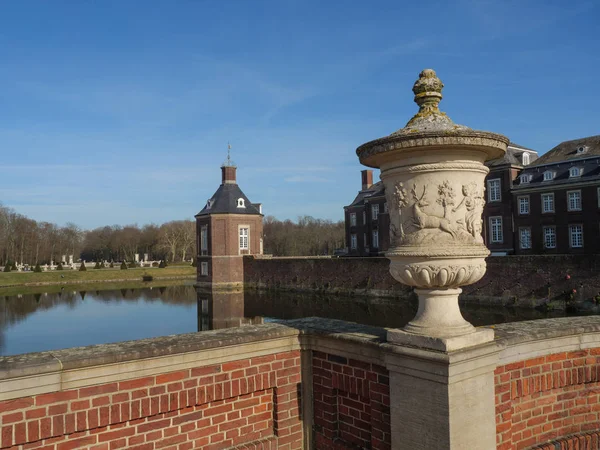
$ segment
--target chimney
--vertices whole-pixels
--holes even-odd
[[[361,172],[362,184],[362,190],[369,189],[373,184],[373,171],[371,170],[362,170]]]
[[[222,173],[222,184],[237,184],[236,181],[236,166],[230,165],[223,165],[222,167],[221,165]]]

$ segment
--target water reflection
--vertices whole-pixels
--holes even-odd
[[[262,323],[271,319],[292,319],[314,316],[337,319],[384,327],[401,327],[413,318],[418,306],[415,299],[395,299],[368,297],[325,296],[308,293],[262,292],[249,291],[221,292],[198,290],[190,285],[135,289],[128,288],[99,291],[78,291],[66,290],[56,293],[23,294],[19,296],[0,297],[0,354],[5,355],[47,350],[198,331],[228,328]],[[481,325],[564,315],[561,313],[545,313],[529,310],[470,305],[463,305],[462,310],[466,319],[476,325]]]

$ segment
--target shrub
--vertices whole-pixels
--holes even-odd
[[[127,270],[128,268],[127,264],[124,260],[121,264],[120,269],[123,270]]]
[[[82,261],[80,267],[79,266],[79,271],[86,271],[87,269],[85,265],[85,263],[86,262]]]
[[[4,267],[4,272],[10,272],[12,267],[12,263],[9,261],[7,261]]]
[[[161,260],[159,266],[157,267],[162,268],[166,268],[167,266],[167,265],[164,260]]]
[[[12,265],[11,270],[18,270],[16,263],[17,262],[13,262]]]
[[[109,268],[114,268],[114,263],[111,261],[109,265]]]
[[[99,268],[102,269],[106,268],[106,266],[104,262],[104,261],[101,260],[99,263]]]
[[[39,263],[37,263],[33,271],[37,273],[41,273],[42,271],[41,267],[40,267]],[[57,270],[63,270],[62,269],[59,262],[59,265],[60,269],[57,266]]]
[[[95,269],[99,269],[101,268],[100,263],[99,261],[96,261],[94,268]]]
[[[56,270],[64,270],[63,267],[62,263],[60,261],[57,265]]]

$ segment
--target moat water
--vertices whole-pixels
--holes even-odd
[[[0,355],[9,355],[58,349],[233,327],[266,322],[278,319],[293,319],[316,316],[385,327],[402,327],[413,317],[417,309],[416,301],[387,298],[327,296],[304,293],[274,292],[198,293],[192,285],[93,291],[79,291],[66,287],[60,293],[42,293],[0,297]],[[544,313],[533,310],[492,307],[466,304],[461,307],[464,317],[475,325],[482,325],[559,316],[565,313]]]

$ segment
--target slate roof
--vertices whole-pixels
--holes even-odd
[[[537,159],[532,165],[538,166],[548,164],[557,163],[563,161],[586,158],[596,156],[600,156],[600,135],[588,137],[568,141],[564,141]],[[578,153],[577,150],[580,147],[587,147],[587,150],[583,153]]]
[[[239,214],[262,215],[256,206],[250,202],[250,201],[242,191],[237,184],[221,184],[209,201],[211,205],[209,209],[208,202],[205,206],[195,217],[213,214]],[[237,208],[237,200],[240,198],[244,199],[245,208]]]
[[[584,159],[572,160],[562,160],[554,163],[544,164],[537,164],[526,167],[519,175],[525,175],[529,174],[533,176],[530,182],[522,183],[519,177],[512,186],[515,191],[520,191],[528,189],[541,187],[548,188],[559,185],[582,183],[596,181],[600,180],[600,155],[587,155],[593,157],[588,157]],[[583,170],[582,175],[578,177],[570,177],[570,167],[577,167]],[[551,171],[555,173],[553,180],[543,181],[543,174],[547,171]]]
[[[345,207],[350,207],[359,206],[363,205],[366,199],[373,197],[385,196],[385,188],[382,181],[379,181],[371,186],[369,189],[361,190],[351,204]]]
[[[491,168],[500,166],[509,165],[522,166],[522,162],[520,157],[523,152],[520,150],[527,150],[534,153],[530,153],[530,164],[537,160],[537,153],[535,150],[529,149],[523,146],[510,142],[507,149],[506,153],[501,157],[487,162],[486,165]]]

